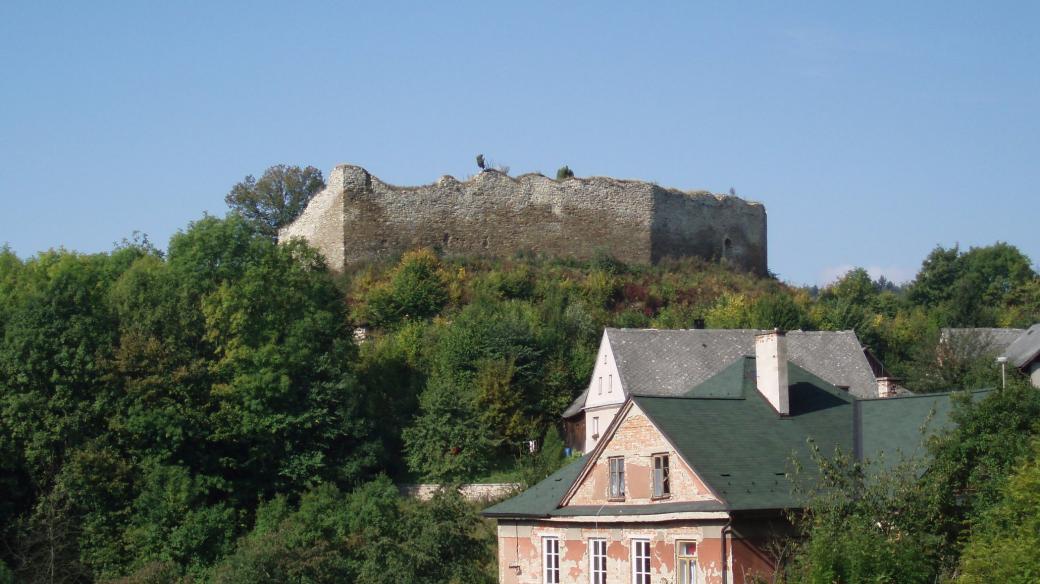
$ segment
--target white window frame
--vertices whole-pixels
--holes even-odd
[[[625,462],[624,457],[608,457],[608,499],[615,500],[622,500],[626,498],[625,479]],[[617,466],[617,472],[614,471]],[[617,476],[617,481],[614,480]]]
[[[651,557],[650,546],[650,540],[645,538],[634,538],[631,541],[632,584],[651,584],[651,568],[650,561]],[[646,555],[640,555],[640,549],[642,547]],[[645,560],[645,566],[640,565],[640,560]],[[645,567],[645,570],[641,569]]]
[[[589,580],[590,584],[606,584],[607,580],[607,540],[604,538],[591,538],[589,541]],[[599,566],[597,566],[597,560],[599,560]]]
[[[675,580],[675,584],[698,584],[699,580],[699,567],[697,561],[697,551],[699,547],[698,542],[694,540],[677,540],[675,543],[676,559],[675,568],[676,569]],[[693,555],[685,555],[681,553],[683,544],[693,544],[695,551]],[[687,565],[693,569],[689,579],[681,570],[683,565],[683,560],[688,560]]]
[[[592,419],[592,438],[599,438],[599,417],[595,415]]]
[[[560,561],[561,556],[560,551],[560,538],[557,536],[542,536],[542,571],[544,584],[560,584],[561,580]]]

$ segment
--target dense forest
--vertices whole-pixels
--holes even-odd
[[[687,260],[648,266],[624,265],[608,257],[585,262],[520,255],[507,259],[441,257],[437,250],[419,248],[391,262],[358,266],[347,274],[331,274],[320,255],[300,242],[278,245],[271,235],[321,184],[319,178],[280,166],[279,185],[249,179],[231,191],[227,218],[202,217],[174,236],[164,250],[139,237],[98,255],[52,249],[25,259],[0,248],[0,509],[0,582],[482,582],[495,580],[494,529],[449,488],[426,504],[400,497],[394,484],[417,481],[538,480],[563,462],[558,416],[584,388],[603,327],[851,329],[911,391],[999,387],[1000,373],[985,345],[968,343],[940,350],[939,330],[948,326],[1027,326],[1040,320],[1040,280],[1029,259],[1008,243],[968,249],[936,247],[911,283],[900,287],[855,269],[824,289],[791,287],[773,278],[757,278],[715,263]],[[810,510],[796,519],[806,537],[778,552],[791,582],[1035,581],[1040,476],[1037,393],[1012,371],[1008,387],[979,402],[959,401],[957,430],[934,441],[930,472],[904,468],[878,479],[832,453],[820,453],[830,484],[812,494]],[[525,455],[523,444],[533,438],[544,442],[538,455]],[[279,215],[264,211],[280,200],[296,208]]]

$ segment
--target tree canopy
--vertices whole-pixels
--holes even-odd
[[[309,166],[302,168],[298,166],[277,165],[267,168],[258,180],[251,174],[233,186],[224,199],[230,209],[241,216],[260,233],[272,238],[276,237],[279,229],[292,222],[304,209],[312,197],[324,188],[325,184],[321,171],[316,168]]]

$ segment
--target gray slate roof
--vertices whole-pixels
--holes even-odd
[[[946,339],[963,335],[977,336],[982,341],[984,350],[995,355],[1003,354],[1014,341],[1020,337],[1025,330],[1014,328],[989,328],[978,327],[974,328],[941,328],[941,338]]]
[[[625,391],[634,395],[676,396],[684,394],[724,369],[740,357],[755,355],[754,340],[757,329],[696,329],[674,330],[639,329],[609,329],[607,333]],[[791,331],[787,333],[788,360],[838,387],[847,388],[852,395],[861,398],[877,397],[876,380],[858,339],[853,331]]]
[[[587,398],[589,389],[587,387],[572,403],[562,414],[562,418],[570,418],[582,412],[585,402]]]
[[[1037,359],[1040,355],[1040,324],[1034,324],[1009,345],[1004,354],[1013,365],[1018,368],[1023,368]]]

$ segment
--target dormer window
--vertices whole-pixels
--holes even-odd
[[[609,463],[610,484],[609,485],[609,499],[614,500],[624,500],[625,496],[625,480],[624,457],[613,457],[608,459]]]

